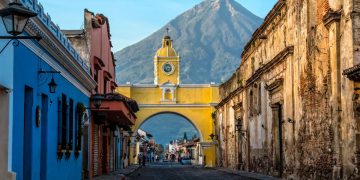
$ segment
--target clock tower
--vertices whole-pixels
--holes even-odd
[[[154,59],[154,84],[158,85],[162,85],[169,84],[176,85],[180,84],[180,56],[178,55],[173,47],[173,42],[171,38],[168,34],[168,28],[166,34],[162,40],[162,47],[157,51],[155,56]]]

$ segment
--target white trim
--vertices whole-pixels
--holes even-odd
[[[155,88],[160,86],[153,84],[133,84],[132,87],[136,87],[147,88]]]
[[[220,103],[210,103],[210,105],[214,107],[218,105]]]
[[[91,92],[89,91],[70,74],[68,73],[66,69],[65,69],[60,65],[45,52],[31,41],[27,40],[19,40],[20,42],[35,54],[38,56],[56,71],[60,71],[62,76],[77,88],[83,93],[89,97],[91,96]]]

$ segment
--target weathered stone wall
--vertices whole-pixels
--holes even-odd
[[[228,127],[221,131],[217,131],[220,137],[218,150],[224,152],[219,160],[226,160],[227,164],[220,164],[226,167],[235,168],[234,164],[238,164],[237,168],[277,176],[296,179],[354,179],[359,178],[360,156],[360,123],[356,120],[360,118],[353,110],[360,106],[359,95],[354,94],[354,82],[346,78],[342,73],[346,69],[360,63],[359,55],[360,35],[360,0],[287,0],[278,2],[266,18],[263,24],[255,33],[242,54],[242,63],[232,77],[220,87],[220,91],[222,100],[217,107],[222,113],[226,112],[226,116],[216,120],[216,125],[223,123],[235,125],[239,121],[242,125],[242,131],[230,131]],[[223,145],[224,142],[236,144],[233,146]],[[232,107],[235,113],[229,113]]]

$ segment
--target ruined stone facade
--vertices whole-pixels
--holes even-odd
[[[217,165],[234,169],[239,169],[292,179],[355,179],[360,178],[360,115],[358,88],[359,79],[349,78],[348,74],[357,71],[360,67],[356,68],[360,61],[360,0],[279,0],[261,25],[255,32],[242,53],[241,65],[229,80],[220,86],[221,101],[217,107],[215,115],[215,131],[218,135],[217,142]]]

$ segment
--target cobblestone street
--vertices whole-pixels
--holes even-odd
[[[224,179],[222,180],[231,179],[247,179],[236,175],[212,169],[203,168],[187,166],[175,165],[170,166],[162,165],[149,165],[149,166],[141,168],[133,173],[128,179],[131,180],[168,180],[187,179],[192,180],[190,179],[203,180],[215,180]]]
[[[184,180],[195,180],[193,179],[200,180],[233,180],[237,179],[241,180],[254,179],[272,179],[272,178],[259,175],[252,174],[252,177],[248,174],[240,175],[242,174],[237,174],[220,170],[211,168],[207,168],[192,166],[186,166],[178,164],[168,164],[164,163],[162,164],[154,164],[148,165],[139,169],[131,174],[127,179],[130,180],[179,180],[177,179]]]

